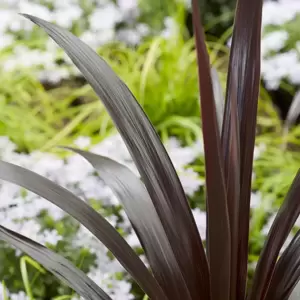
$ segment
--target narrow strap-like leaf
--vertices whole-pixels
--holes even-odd
[[[288,299],[289,300],[299,300],[300,298],[300,286],[299,281],[294,288]]]
[[[257,265],[254,276],[253,284],[248,297],[249,300],[264,299],[274,271],[275,266],[280,250],[298,217],[300,213],[300,170],[298,173],[293,182],[293,183],[285,200],[278,212],[269,233]]]
[[[0,239],[14,246],[29,255],[51,272],[59,279],[61,280],[74,290],[85,299],[90,300],[112,300],[105,292],[80,270],[76,268],[73,264],[64,258],[38,243],[26,237],[8,229],[0,225]]]
[[[216,107],[216,111],[218,123],[218,125],[220,133],[221,135],[222,129],[223,120],[224,112],[224,98],[223,91],[220,80],[217,70],[213,67],[211,69],[211,75],[213,88],[215,103]]]
[[[198,62],[199,84],[200,88],[202,124],[204,143],[206,173],[207,205],[208,235],[207,240],[211,282],[211,292],[213,300],[229,300],[230,266],[230,233],[228,211],[226,196],[226,191],[224,177],[223,163],[221,155],[221,147],[220,136],[216,113],[216,109],[210,72],[211,72],[208,54],[205,43],[204,34],[201,22],[201,17],[199,8],[200,6],[199,0],[193,0],[193,20],[196,43],[196,47]]]
[[[107,184],[118,197],[136,232],[144,249],[150,265],[155,277],[164,290],[169,299],[191,299],[187,286],[166,236],[165,232],[149,195],[143,184],[137,176],[125,166],[117,162],[106,157],[77,149],[65,147],[83,156],[99,173],[100,178]]]
[[[298,282],[300,278],[300,231],[298,231],[288,247],[285,250],[278,261],[276,265],[274,273],[265,298],[264,300],[288,300],[294,288]]]
[[[154,278],[140,259],[133,250],[108,221],[99,214],[82,200],[66,189],[43,177],[31,171],[15,165],[6,162],[0,161],[0,179],[16,184],[35,193],[56,205],[75,218],[100,240],[116,257],[120,262],[128,271],[146,293],[154,299],[165,299],[164,294]]]
[[[287,137],[289,130],[295,123],[300,114],[300,89],[294,96],[287,114],[286,120],[285,120],[283,128],[283,147],[281,148],[285,149],[287,145]]]
[[[295,95],[291,103],[291,105],[288,111],[288,113],[285,121],[284,126],[285,131],[289,131],[288,130],[296,121],[300,114],[300,89]]]
[[[249,230],[250,198],[253,156],[255,136],[257,108],[259,90],[260,74],[260,62],[261,58],[260,51],[262,4],[262,0],[238,0],[232,41],[227,83],[225,110],[223,125],[222,138],[223,157],[225,162],[229,160],[230,152],[230,137],[232,133],[231,125],[232,119],[231,113],[232,95],[234,90],[236,90],[236,99],[238,106],[238,110],[240,133],[240,192],[239,215],[238,252],[232,264],[232,267],[236,266],[237,269],[232,270],[231,291],[231,300],[240,299],[244,299],[247,273],[248,244]],[[235,256],[235,247],[236,238],[234,233],[233,239],[234,247],[233,251]],[[230,216],[235,216],[235,212],[230,212]],[[236,292],[234,287],[236,283]]]
[[[55,25],[33,16],[23,15],[43,28],[58,45],[63,48],[71,59],[94,89],[106,107],[120,133],[134,160],[156,209],[158,215],[162,223],[181,270],[188,283],[189,292],[196,298],[208,294],[209,286],[209,276],[208,267],[203,245],[198,232],[197,227],[182,186],[175,169],[165,149],[153,127],[138,103],[126,85],[116,75],[103,59],[98,56],[92,49],[69,32]]]
[[[230,226],[231,238],[231,264],[230,287],[230,300],[235,299],[236,295],[238,256],[239,228],[239,216],[240,194],[240,133],[238,117],[237,98],[237,88],[238,84],[237,79],[234,79],[231,85],[232,87],[231,94],[228,100],[230,103],[230,132],[227,138],[229,143],[228,155],[224,162],[225,178],[227,189],[227,198]]]

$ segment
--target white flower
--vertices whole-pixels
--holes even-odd
[[[262,38],[261,45],[262,63],[261,67],[262,77],[266,84],[267,89],[272,90],[278,89],[282,80],[287,80],[292,84],[296,85],[300,84],[300,60],[299,51],[296,44],[294,49],[283,53],[279,52],[286,46],[289,37],[289,33],[287,31],[275,28],[271,33],[270,30],[265,28],[270,25],[281,26],[286,23],[295,19],[296,15],[300,15],[300,1],[296,0],[280,0],[278,1],[265,1],[263,6],[262,27]],[[231,37],[228,42],[228,46],[231,47]]]
[[[36,66],[36,67],[40,66],[44,66],[46,68],[54,68],[55,55],[53,53],[47,52],[43,52],[39,50],[30,50],[27,48],[23,46],[17,46],[14,48],[15,56],[13,57],[8,59],[4,62],[4,66],[5,70],[9,71],[22,67],[26,68]]]
[[[116,227],[118,219],[119,218],[115,215],[111,215],[111,216],[106,217],[106,219],[112,226]]]
[[[9,294],[10,300],[30,300],[30,298],[26,295],[24,291],[20,291],[19,293],[15,294]]]
[[[118,8],[117,6],[112,3],[108,3],[105,7],[96,9],[90,17],[90,22],[91,28],[93,31],[106,30],[114,28],[116,24],[122,20],[122,16],[121,12]]]
[[[137,248],[141,247],[140,241],[139,240],[135,232],[132,231],[126,238],[127,243],[133,248],[137,247]]]
[[[4,158],[9,154],[10,154],[16,150],[16,146],[10,141],[8,137],[4,136],[0,136],[0,155],[3,159]]]
[[[15,146],[7,137],[0,137],[0,157],[36,172],[69,189],[84,200],[88,202],[92,199],[100,201],[104,205],[112,206],[119,205],[118,199],[106,185],[99,178],[90,164],[84,159],[78,155],[72,154],[66,159],[62,159],[53,155],[36,151],[30,154],[22,154],[15,151]],[[43,244],[50,244],[55,246],[62,238],[55,229],[43,229],[37,218],[43,210],[56,222],[66,216],[65,212],[50,202],[30,192],[26,192],[16,185],[0,181],[0,218],[1,224]],[[113,276],[117,272],[124,272],[124,269],[117,260],[111,260],[107,255],[107,249],[84,226],[80,225],[75,239],[71,241],[73,246],[87,249],[96,256],[95,266],[90,268],[89,276],[103,287],[115,299],[131,299],[130,286],[126,281],[116,281]],[[201,184],[196,173],[190,168],[186,168],[186,164],[193,162],[201,152],[201,146],[182,147],[179,141],[171,137],[166,147],[175,166],[186,193],[192,195]],[[100,143],[91,147],[91,151],[110,157],[136,170],[131,157],[121,137],[117,134],[106,138]],[[126,239],[132,247],[137,247],[141,246],[124,211],[120,209],[121,221],[115,214],[105,217],[112,225],[122,228],[126,234]],[[193,212],[202,238],[205,238],[205,213],[197,209]],[[74,142],[79,146],[89,146],[90,138],[81,137]],[[14,300],[23,297],[22,293],[14,295]],[[16,251],[14,255],[21,255],[21,251]]]
[[[161,32],[161,36],[167,39],[168,39],[173,36],[177,34],[179,30],[178,24],[177,23],[175,19],[170,17],[166,17],[164,21],[165,29]]]
[[[67,162],[63,169],[61,170],[61,174],[60,181],[64,183],[64,185],[68,185],[67,184],[80,182],[84,180],[88,177],[89,173],[93,171],[93,169],[91,165],[87,163],[85,159],[79,155],[75,154],[67,158]]]
[[[263,6],[262,24],[263,26],[270,25],[282,25],[287,22],[295,18],[296,14],[300,12],[300,6],[299,1],[295,0],[288,0],[290,1],[285,0],[277,1],[279,2],[270,1],[266,1]]]
[[[295,221],[295,226],[300,228],[300,217],[298,217],[296,223]]]
[[[194,171],[190,168],[188,168],[177,172],[178,173],[180,180],[185,192],[188,196],[192,196],[194,195],[197,190],[198,192],[199,187],[204,185],[205,181],[199,178],[199,175]]]
[[[170,157],[176,169],[181,169],[186,166],[186,165],[191,163],[196,159],[198,155],[197,154],[196,149],[195,149],[191,147],[181,147],[179,141],[172,137],[166,142],[166,148],[168,151]]]
[[[75,20],[77,20],[81,17],[82,13],[81,7],[72,5],[65,9],[60,9],[55,12],[54,17],[55,21],[61,26],[66,28],[70,28]]]
[[[297,42],[296,43],[296,49],[300,55],[300,41],[299,41]]]
[[[117,3],[120,9],[125,11],[136,10],[138,7],[138,1],[136,0],[117,0]]]
[[[251,193],[251,197],[250,206],[252,208],[256,208],[260,206],[262,202],[262,196],[261,194],[257,192],[258,193]]]
[[[142,36],[137,30],[133,29],[122,29],[118,31],[117,35],[117,39],[121,41],[123,41],[131,45],[136,45],[140,43]]]
[[[64,28],[73,29],[73,25],[80,29],[81,39],[91,47],[95,49],[118,38],[126,42],[134,45],[138,44],[145,35],[149,34],[150,30],[148,26],[144,24],[138,24],[137,19],[139,15],[137,0],[118,0],[118,5],[109,0],[96,1],[92,12],[85,10],[77,0],[53,0],[51,10],[45,2],[43,4],[28,0],[2,0],[0,10],[0,49],[13,44],[15,37],[15,32],[24,37],[28,41],[36,28],[33,23],[18,14],[19,12],[32,14],[48,21],[56,23]],[[68,62],[62,65],[58,64],[57,55],[61,53],[58,46],[52,42],[48,42],[52,40],[45,35],[41,37],[41,44],[46,45],[46,49],[42,49],[38,46],[34,49],[27,49],[23,47],[22,51],[14,52],[1,62],[1,67],[6,71],[12,71],[23,67],[27,68],[43,82],[47,82],[57,84],[64,79],[70,78],[70,76],[81,76],[80,72],[72,65],[68,67]],[[87,14],[86,18],[89,21],[84,24],[81,20],[83,13]],[[118,22],[123,22],[125,27],[115,29]]]
[[[31,152],[33,153],[29,154],[29,158],[31,161],[32,165],[31,170],[43,176],[50,177],[51,177],[52,173],[56,173],[59,169],[63,168],[64,164],[64,163],[61,159],[54,155],[45,153],[37,152]]]
[[[254,152],[253,159],[256,160],[260,158],[262,154],[266,149],[266,145],[264,144],[258,144],[260,145],[255,145],[254,150]]]
[[[299,85],[300,83],[300,59],[291,69],[288,75],[288,78],[291,83],[295,85]]]
[[[74,142],[75,145],[80,148],[85,148],[89,146],[90,146],[91,142],[91,139],[88,137],[81,136],[77,138]]]
[[[150,32],[150,28],[147,24],[141,23],[140,23],[136,25],[136,29],[142,37],[143,37],[149,34]]]
[[[191,2],[193,1],[189,0],[177,0],[177,2],[182,3],[186,6],[186,8],[190,10],[191,8]]]
[[[280,254],[282,254],[284,251],[289,245],[293,238],[293,235],[291,234],[289,234],[282,247],[280,250]]]
[[[286,41],[287,41],[289,36],[287,32],[283,30],[278,30],[280,31],[275,31],[268,34],[263,37],[261,45],[262,49],[261,47],[262,54],[263,56],[267,55],[270,51],[278,51],[282,49],[285,45]]]
[[[299,64],[299,60],[298,55],[296,50],[290,50],[290,51],[282,53],[277,54],[276,56],[264,59],[262,63],[262,75],[267,84],[271,88],[277,88],[280,82],[283,78],[287,78],[292,76],[292,72],[293,68]]]
[[[112,192],[108,187],[104,185],[102,181],[96,176],[93,176],[87,175],[85,179],[80,181],[78,187],[83,194],[83,197],[87,199],[103,199],[104,204],[112,204],[110,200],[109,203],[106,203],[106,199],[111,199],[112,196],[113,198]],[[90,163],[86,162],[84,163],[88,164]]]
[[[0,49],[4,48],[11,45],[13,42],[13,37],[9,35],[5,34],[1,34],[0,39]]]
[[[265,235],[269,235],[268,234],[274,221],[275,220],[276,214],[273,214],[268,220],[267,222],[262,229],[262,233]]]
[[[82,34],[80,38],[80,39],[94,49],[106,43],[113,41],[115,37],[115,30],[112,28],[108,29],[104,29],[100,31],[96,32],[87,31]]]
[[[129,300],[134,298],[132,294],[130,293],[131,289],[131,284],[125,281],[115,280],[113,283],[110,293],[109,293],[113,299],[118,300]]]
[[[192,210],[195,221],[200,235],[202,239],[202,240],[206,240],[206,212],[202,212],[199,208],[196,208]]]
[[[56,245],[58,242],[58,241],[62,240],[62,236],[60,236],[56,230],[45,230],[44,232],[39,235],[39,243],[44,244],[48,243],[52,245]]]
[[[0,282],[0,300],[4,299],[5,292],[8,296],[8,292],[6,288],[2,285],[1,280]]]
[[[57,84],[63,80],[69,78],[70,74],[70,73],[66,68],[60,67],[61,68],[56,68],[53,70],[49,69],[43,70],[38,73],[38,77],[41,82],[49,82],[53,84]]]
[[[33,3],[31,0],[30,2],[26,0],[20,0],[18,10],[23,13],[27,13],[49,21],[53,21],[54,20],[52,12],[45,6],[37,3]],[[23,24],[28,23],[26,24],[31,23],[27,20],[23,18],[25,17],[19,16],[18,17],[18,22],[16,22],[11,26],[10,27],[11,29],[17,31],[22,29],[23,28]]]

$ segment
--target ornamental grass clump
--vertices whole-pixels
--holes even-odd
[[[150,271],[123,238],[105,219],[79,198],[64,188],[33,172],[4,161],[0,161],[0,178],[21,186],[47,199],[71,215],[96,236],[116,257],[149,298],[160,300],[240,300],[244,299],[255,300],[288,299],[299,279],[300,273],[300,241],[298,233],[278,260],[280,250],[300,213],[300,172],[296,176],[271,228],[260,256],[251,285],[247,291],[247,271],[250,207],[251,181],[260,75],[260,51],[262,0],[239,0],[237,4],[228,75],[225,106],[221,131],[218,125],[209,58],[205,43],[199,8],[199,0],[193,0],[192,8],[199,76],[206,173],[207,237],[205,250],[186,197],[175,170],[155,130],[130,91],[105,62],[92,50],[69,32],[34,16],[23,15],[45,30],[66,52],[101,99],[125,142],[141,175],[142,181],[126,167],[108,158],[80,150],[67,148],[78,153],[94,166],[102,180],[109,186],[118,197],[126,212],[145,252],[150,266]],[[43,246],[0,225],[0,238],[27,253],[66,283],[85,299],[111,299],[105,292],[83,273],[66,260]]]

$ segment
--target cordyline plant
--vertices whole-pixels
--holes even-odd
[[[239,0],[237,5],[228,74],[225,106],[221,131],[218,125],[211,70],[202,27],[198,0],[193,0],[193,17],[199,75],[206,171],[207,239],[205,250],[186,197],[175,170],[154,128],[128,88],[96,53],[69,32],[34,16],[23,15],[45,30],[66,52],[102,100],[124,140],[141,175],[142,181],[124,166],[108,158],[72,148],[94,166],[103,180],[119,198],[145,251],[151,270],[147,268],[129,245],[105,219],[75,195],[45,178],[18,166],[0,161],[0,178],[21,186],[47,199],[74,217],[99,239],[116,257],[150,298],[158,300],[239,300],[243,299],[254,300],[288,299],[300,277],[300,238],[298,233],[278,260],[279,252],[300,213],[300,174],[298,173],[273,223],[258,262],[251,288],[246,291],[251,181],[260,75],[260,51],[262,0]],[[85,299],[111,299],[102,289],[69,262],[43,246],[15,232],[0,226],[0,238],[27,253],[66,283]]]

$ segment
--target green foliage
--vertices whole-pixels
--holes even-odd
[[[59,86],[48,88],[37,81],[33,70],[20,69],[16,72],[10,73],[0,73],[1,82],[3,83],[0,88],[1,101],[0,122],[0,134],[9,136],[19,147],[20,151],[30,151],[37,149],[48,150],[55,145],[73,140],[77,136],[90,136],[95,143],[112,129],[112,124],[102,106],[97,102],[94,94],[88,86],[78,80],[68,81]],[[105,45],[99,52],[109,61],[113,68],[129,86],[135,94],[160,133],[164,135],[171,134],[176,134],[188,139],[199,134],[199,130],[194,126],[199,124],[199,107],[197,91],[196,61],[192,41],[186,43],[181,36],[177,36],[167,41],[160,38],[142,44],[137,50],[118,44]]]
[[[209,34],[218,38],[232,25],[236,0],[200,0],[201,11],[203,18],[204,24],[206,29]],[[140,0],[140,7],[142,14],[142,20],[154,27],[154,28],[161,29],[165,16],[173,15],[177,13],[180,8],[184,7],[185,11],[185,19],[186,25],[192,30],[191,26],[190,17],[189,15],[191,10],[188,4],[192,1],[188,0],[177,0],[173,1],[165,0],[154,0],[150,2],[146,0]]]
[[[0,76],[2,83],[0,89],[1,100],[0,103],[1,108],[0,117],[0,135],[5,135],[10,137],[18,146],[20,151],[30,151],[41,148],[47,149],[66,138],[87,134],[82,120],[90,120],[90,126],[95,128],[93,121],[106,115],[100,105],[96,106],[93,101],[94,97],[85,86],[79,87],[73,89],[71,84],[52,89],[48,91],[37,80],[29,70],[19,70],[18,72],[10,73],[1,73]],[[83,95],[86,101],[81,106],[74,106],[73,103]],[[100,129],[105,132],[107,127]],[[100,130],[98,125],[96,128]]]
[[[294,49],[296,49],[300,56],[300,47],[299,43],[300,35],[299,29],[300,23],[300,14],[298,13],[294,18],[285,23],[281,25],[269,25],[264,28],[264,32],[265,34],[276,31],[280,31],[282,30],[287,32],[288,33],[288,37],[283,48],[282,47],[282,52],[285,52]]]
[[[64,82],[58,86],[44,86],[36,79],[33,69],[21,69],[16,72],[0,73],[0,77],[2,84],[0,88],[0,134],[8,136],[18,145],[20,151],[31,151],[35,149],[48,150],[58,144],[69,143],[78,136],[90,136],[93,142],[98,142],[113,130],[113,126],[106,112],[96,98],[90,87],[84,81],[74,78]],[[106,45],[99,49],[99,53],[108,61],[116,73],[124,80],[138,100],[162,137],[165,138],[169,135],[175,135],[188,142],[200,136],[199,126],[200,121],[196,66],[196,59],[193,40],[186,40],[180,31],[179,33],[168,40],[158,37],[142,43],[136,50],[118,43]],[[218,69],[222,84],[225,89],[226,75],[224,70],[227,64],[228,50],[221,44],[214,42],[208,43],[212,60]],[[259,123],[263,123],[263,131],[267,127],[277,123],[278,118],[265,91],[260,106],[263,112],[259,117]]]
[[[137,98],[162,138],[175,134],[186,143],[200,136],[200,119],[196,67],[196,58],[193,41],[185,39],[181,34],[168,40],[158,38],[145,42],[136,49],[129,48],[119,44],[105,45],[99,52],[126,83]],[[10,136],[14,142],[18,144],[20,151],[32,151],[36,149],[49,150],[52,146],[63,143],[68,143],[78,136],[84,135],[92,137],[93,142],[97,142],[113,130],[113,125],[92,91],[82,80],[73,79],[57,87],[48,88],[38,82],[30,70],[21,70],[16,73],[0,73],[1,84],[0,134]],[[300,157],[292,147],[283,152],[280,148],[282,141],[281,123],[266,92],[262,88],[259,106],[257,142],[265,144],[267,149],[255,163],[255,173],[254,188],[275,201],[266,201],[255,213],[256,217],[253,221],[250,238],[250,263],[256,262],[265,238],[260,232],[268,215],[269,206],[279,207],[296,172]],[[22,271],[20,273],[19,262],[12,264],[13,253],[4,252],[8,255],[0,260],[5,262],[0,268],[0,273],[5,281],[15,282],[11,292],[26,288],[28,295],[33,294],[38,297],[62,295],[55,300],[70,299],[71,290],[67,287],[59,285],[50,274],[41,272],[25,257],[21,257]],[[69,259],[84,271],[93,263],[93,258],[88,252],[74,250],[69,243],[77,225],[69,217],[57,223],[42,214],[40,220],[46,228],[55,228],[64,238],[55,250]],[[223,87],[225,86],[228,57],[223,42],[208,42],[210,56],[219,71]],[[299,127],[295,127],[289,134],[289,143],[298,146]],[[204,177],[203,160],[195,168]],[[204,203],[204,190],[198,192]],[[250,279],[253,272],[250,268]],[[101,212],[107,213],[107,209]]]

